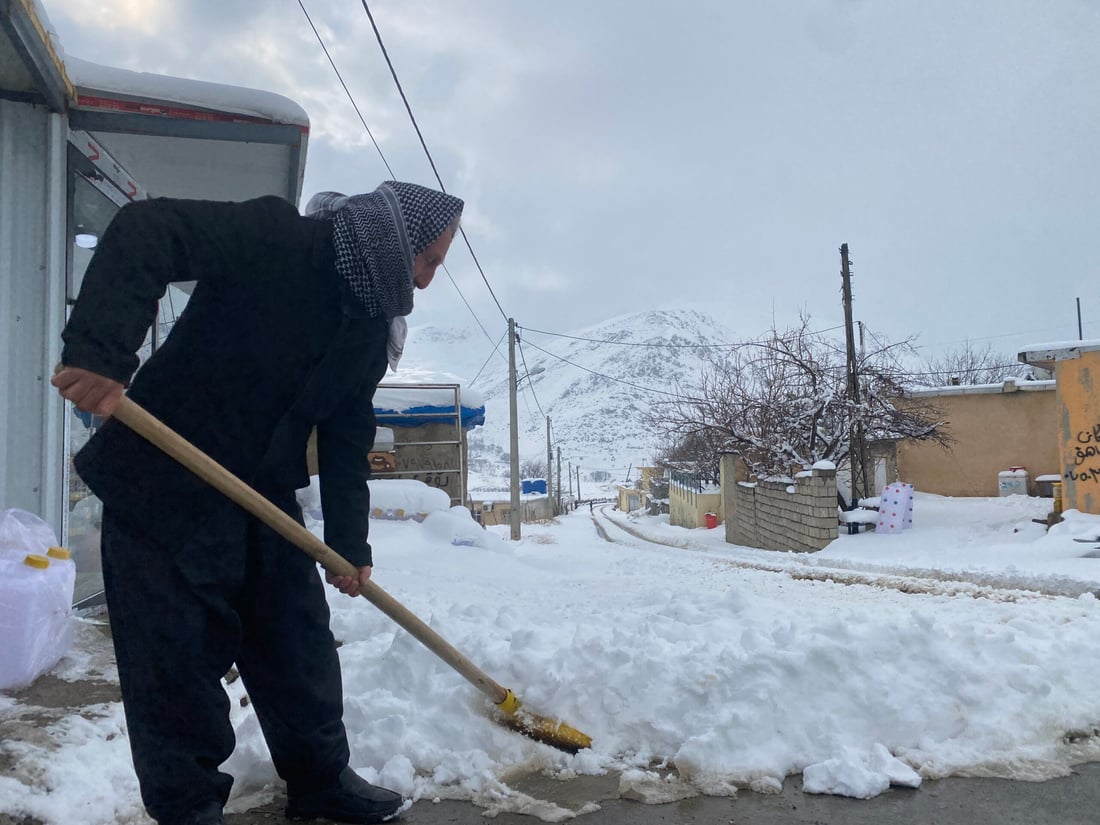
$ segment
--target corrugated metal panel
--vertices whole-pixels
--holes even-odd
[[[43,108],[0,101],[0,351],[4,391],[0,399],[0,467],[4,476],[1,500],[4,507],[18,507],[40,513],[43,506],[40,448],[44,435],[40,376],[43,359],[41,330],[45,327],[45,290],[47,199],[48,115]]]
[[[0,506],[27,509],[43,516],[60,532],[63,518],[62,495],[63,433],[62,404],[48,386],[48,360],[57,353],[57,339],[64,310],[59,285],[63,283],[64,253],[59,228],[63,215],[64,191],[62,187],[63,156],[59,147],[60,119],[42,107],[0,100],[0,388]]]

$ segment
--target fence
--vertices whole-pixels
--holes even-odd
[[[816,469],[799,474],[793,479],[780,479],[749,481],[736,481],[733,471],[722,475],[732,487],[732,495],[728,489],[726,500],[731,503],[733,512],[726,514],[726,540],[732,544],[778,550],[811,551],[820,550],[838,537],[838,526],[835,469]],[[722,460],[737,461],[736,457],[730,456]]]

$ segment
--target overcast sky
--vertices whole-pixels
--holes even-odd
[[[967,339],[1011,355],[1025,345],[1078,338],[1075,298],[1081,299],[1085,338],[1100,337],[1100,7],[1096,0],[931,0],[753,3],[730,0],[553,0],[377,0],[369,4],[444,184],[467,202],[464,226],[503,312],[530,328],[566,332],[610,317],[656,307],[694,305],[750,338],[807,311],[816,329],[842,323],[838,246],[848,242],[854,264],[855,317],[875,336],[897,340],[916,334],[930,352],[956,348]],[[295,99],[312,122],[304,198],[319,190],[366,191],[390,176],[336,79],[296,0],[42,0],[66,53],[108,65],[271,90]],[[435,180],[359,1],[304,0],[395,176],[434,187]],[[419,297],[411,323],[477,327],[462,295],[495,342],[506,323],[463,245],[457,244],[447,264],[462,296],[444,277]]]

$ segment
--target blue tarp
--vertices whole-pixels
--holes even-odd
[[[375,413],[378,425],[393,427],[414,427],[438,423],[453,424],[455,419],[455,406],[420,406],[398,411],[375,406]],[[471,407],[461,406],[460,411],[462,429],[469,430],[485,423],[485,406]]]

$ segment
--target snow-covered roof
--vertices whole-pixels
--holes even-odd
[[[988,384],[962,385],[955,385],[939,387],[910,389],[907,394],[916,397],[930,397],[964,395],[994,394],[1017,391],[1053,391],[1056,387],[1056,380],[1036,380],[1008,379],[1007,381]]]
[[[78,92],[78,105],[95,104],[98,93],[139,101],[157,101],[222,113],[229,113],[276,123],[287,124],[309,128],[309,118],[304,109],[292,100],[276,93],[229,85],[135,71],[100,65],[66,54],[64,62],[67,73]]]
[[[459,385],[428,385],[424,386],[406,385],[387,386],[382,384],[376,391],[374,398],[374,407],[377,420],[393,427],[414,427],[438,423],[454,423],[457,405],[460,424],[465,431],[485,423],[485,406],[480,394],[474,391],[462,389]]]
[[[1081,353],[1100,350],[1100,339],[1068,341],[1028,346],[1018,353],[1018,360],[1024,363],[1050,370],[1054,368],[1055,362],[1078,358]]]

